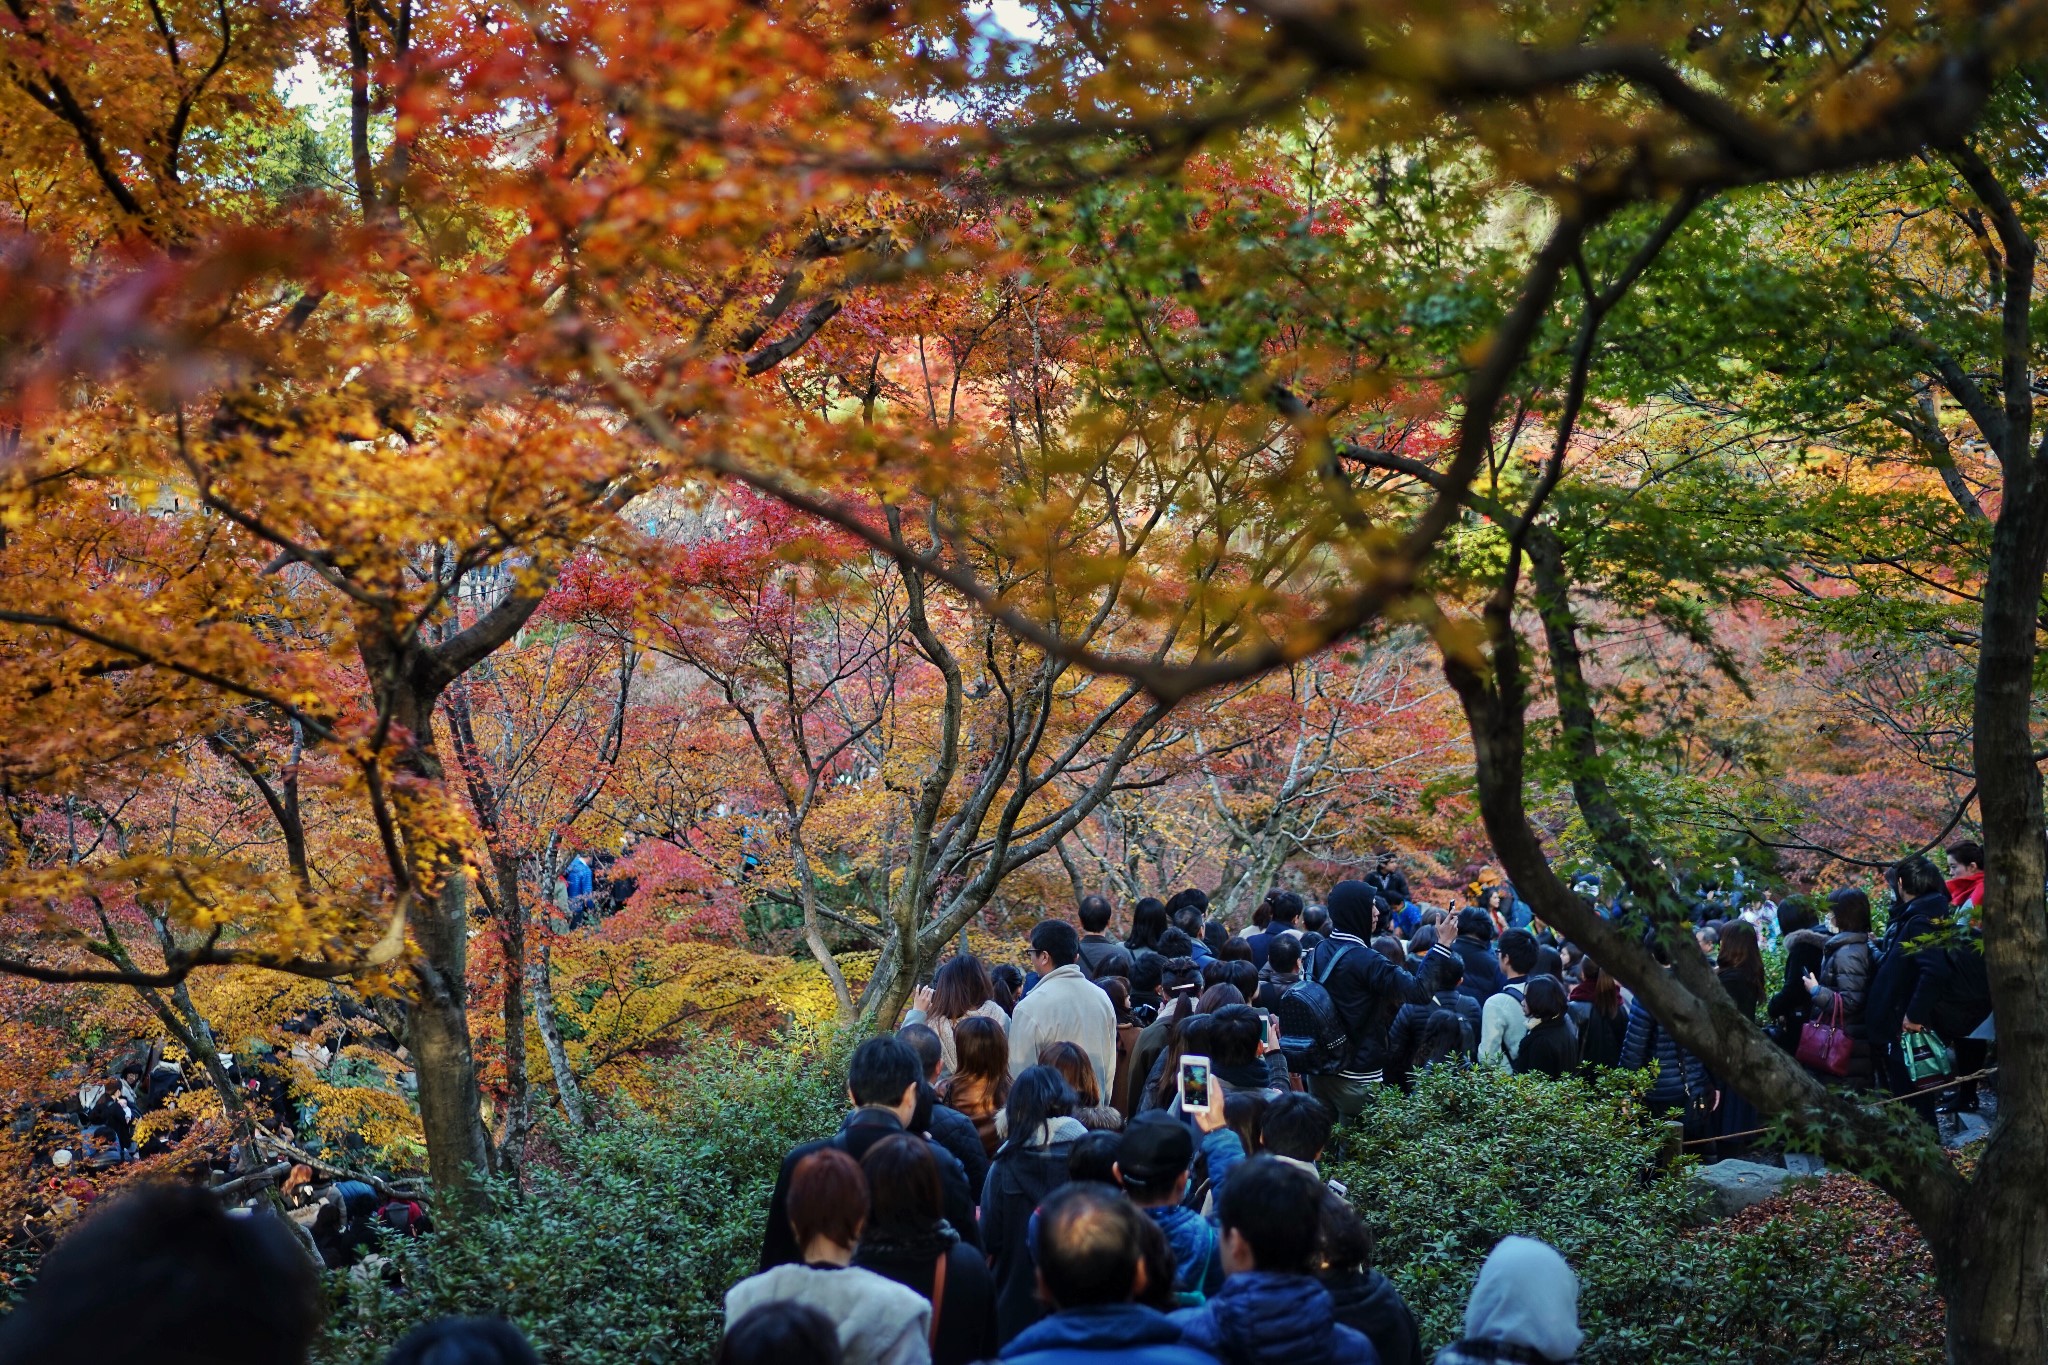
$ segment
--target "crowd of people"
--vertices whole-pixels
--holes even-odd
[[[1135,905],[1123,940],[1110,936],[1115,909],[1099,896],[1031,930],[1026,972],[958,954],[941,965],[897,1030],[861,1041],[846,1066],[847,1113],[839,1128],[788,1153],[771,1194],[758,1271],[729,1290],[722,1365],[1069,1365],[1126,1360],[1143,1365],[1420,1365],[1427,1346],[1397,1288],[1373,1266],[1373,1236],[1348,1192],[1322,1170],[1341,1120],[1428,1068],[1497,1068],[1554,1079],[1602,1067],[1655,1068],[1647,1099],[1705,1145],[1739,1151],[1757,1117],[1591,957],[1553,935],[1509,888],[1453,912],[1419,906],[1386,861],[1369,876],[1336,884],[1319,907],[1277,888],[1238,931],[1217,921],[1199,890]],[[1863,891],[1777,903],[1767,927],[1744,915],[1701,916],[1693,931],[1728,997],[1824,1080],[1894,1090],[1924,1112],[1974,1106],[1989,1037],[1989,996],[1970,911],[1981,891],[1981,850],[1952,848],[1953,878],[1918,856],[1889,871],[1893,902],[1881,937]],[[154,1186],[115,1201],[47,1256],[32,1294],[0,1327],[0,1361],[75,1360],[84,1340],[121,1360],[120,1333],[162,1331],[150,1313],[217,1312],[243,1339],[217,1354],[206,1331],[179,1337],[171,1358],[301,1362],[318,1313],[310,1262],[278,1218],[233,1216],[203,1190]],[[1494,1247],[1471,1294],[1460,1338],[1435,1350],[1436,1365],[1562,1365],[1580,1353],[1575,1274],[1552,1247],[1512,1236]],[[532,1361],[531,1349],[504,1323],[459,1319],[423,1327],[390,1358],[404,1365]],[[306,1187],[299,1202],[340,1219],[391,1215],[374,1191]],[[127,1301],[153,1305],[98,1330],[91,1304],[118,1266]],[[1927,1084],[1921,1048],[1949,1048],[1953,1090]],[[1765,930],[1785,951],[1779,989],[1767,979]]]
[[[1333,887],[1320,907],[1275,889],[1238,930],[1217,921],[1199,890],[1136,904],[1122,942],[1109,935],[1114,909],[1099,896],[1031,931],[1028,975],[1012,983],[964,952],[943,963],[896,1033],[869,1039],[853,1054],[842,1130],[789,1153],[772,1198],[760,1272],[732,1290],[726,1359],[959,1364],[993,1357],[1049,1365],[1098,1360],[1420,1363],[1424,1347],[1396,1288],[1371,1266],[1372,1238],[1347,1196],[1319,1168],[1339,1122],[1362,1111],[1376,1087],[1409,1085],[1426,1068],[1498,1068],[1554,1080],[1606,1067],[1654,1070],[1646,1100],[1714,1155],[1745,1150],[1760,1127],[1757,1114],[1593,959],[1549,930],[1512,888],[1498,887],[1456,912],[1418,906],[1389,862]],[[1870,899],[1857,889],[1775,903],[1767,925],[1738,911],[1700,914],[1695,936],[1729,998],[1825,1081],[1892,1088],[1931,1117],[1943,1094],[1907,1065],[1915,1033],[1937,1036],[1958,1055],[1949,1107],[1973,1106],[1990,1010],[1979,948],[1968,925],[1982,853],[1960,844],[1950,880],[1922,856],[1891,869],[1894,902],[1884,936],[1873,936]],[[1463,1339],[1439,1348],[1437,1361],[1569,1361],[1579,1349],[1572,1272],[1550,1248],[1511,1238],[1497,1249],[1473,1294]],[[1767,979],[1766,933],[1786,951],[1779,989]],[[1196,1059],[1207,1093],[1190,1094],[1184,1059]]]

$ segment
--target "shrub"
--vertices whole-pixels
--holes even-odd
[[[1893,1261],[1871,1266],[1852,1257],[1861,1226],[1854,1213],[1780,1199],[1771,1218],[1701,1228],[1701,1200],[1688,1183],[1689,1162],[1665,1171],[1657,1164],[1663,1129],[1639,1102],[1640,1078],[1615,1073],[1592,1083],[1431,1068],[1409,1096],[1387,1090],[1343,1136],[1344,1154],[1330,1167],[1379,1236],[1378,1261],[1408,1299],[1426,1344],[1443,1344],[1461,1336],[1462,1311],[1481,1262],[1501,1236],[1518,1233],[1554,1244],[1580,1274],[1587,1365],[1773,1365],[1848,1360],[1896,1363],[1935,1359],[1900,1334],[1901,1314],[1939,1313],[1926,1272]]]
[[[720,1335],[724,1291],[756,1266],[766,1206],[781,1159],[790,1146],[834,1132],[845,1102],[837,1054],[814,1047],[752,1051],[707,1047],[657,1077],[648,1110],[607,1122],[588,1133],[557,1131],[550,1159],[531,1165],[523,1191],[497,1184],[487,1213],[423,1238],[385,1244],[402,1288],[360,1274],[331,1276],[333,1310],[319,1359],[337,1365],[375,1362],[413,1325],[446,1314],[502,1315],[517,1323],[549,1363],[585,1365],[706,1360]]]

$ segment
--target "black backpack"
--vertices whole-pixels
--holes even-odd
[[[1275,1011],[1279,1024],[1281,1048],[1293,1073],[1309,1075],[1331,1073],[1341,1065],[1347,1041],[1340,1015],[1325,984],[1338,961],[1356,945],[1327,943],[1318,947],[1310,976],[1288,988],[1282,995]],[[1322,946],[1335,949],[1327,955],[1321,951]]]

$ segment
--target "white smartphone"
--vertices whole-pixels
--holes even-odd
[[[1180,1096],[1183,1110],[1190,1111],[1207,1108],[1209,1101],[1210,1060],[1207,1056],[1190,1054],[1182,1056],[1179,1065]]]

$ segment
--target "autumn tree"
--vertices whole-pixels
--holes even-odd
[[[591,385],[646,361],[688,399],[667,420],[744,420],[746,387],[802,351],[888,252],[887,207],[868,202],[865,179],[821,172],[778,140],[859,111],[846,97],[863,73],[885,112],[890,89],[863,23],[733,8],[719,16],[655,5],[576,7],[542,17],[428,5],[167,3],[113,13],[21,0],[0,16],[0,112],[8,169],[6,488],[7,749],[40,757],[17,781],[25,799],[61,793],[87,767],[109,782],[167,772],[179,748],[247,709],[334,765],[332,817],[371,835],[362,857],[311,875],[235,857],[79,872],[40,864],[17,842],[6,886],[11,969],[67,980],[89,975],[67,925],[81,899],[115,889],[161,903],[172,937],[130,974],[169,986],[196,970],[247,965],[348,975],[377,968],[406,934],[404,1023],[436,1185],[452,1194],[489,1163],[467,1016],[468,830],[434,725],[443,698],[531,620],[559,567],[674,465],[671,454],[626,437]],[[282,93],[285,75],[336,96],[340,138],[321,174],[281,175],[271,153],[301,125]]]

